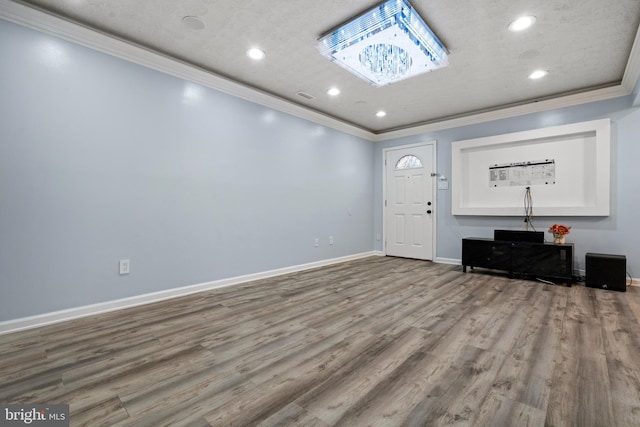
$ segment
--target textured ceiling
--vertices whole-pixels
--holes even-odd
[[[315,46],[319,36],[353,16],[378,4],[369,0],[340,1],[334,0],[251,0],[229,1],[203,0],[29,0],[16,2],[37,7],[47,12],[189,63],[208,71],[375,133],[390,131],[501,108],[621,84],[640,22],[640,0],[562,0],[544,1],[520,0],[411,0],[412,4],[450,51],[450,67],[376,89],[320,55]],[[520,33],[510,33],[506,27],[515,18],[524,14],[537,16],[536,25]],[[259,46],[268,55],[262,62],[253,62],[244,53],[252,46]],[[186,16],[198,16],[206,26],[197,31],[181,21]],[[536,81],[526,78],[532,71],[539,68],[550,70],[548,76]],[[326,89],[337,86],[343,93],[333,98],[326,95]],[[316,98],[309,101],[296,95],[301,90]],[[386,110],[387,117],[375,117],[377,110]]]

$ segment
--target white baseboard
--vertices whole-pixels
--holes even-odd
[[[440,257],[435,257],[437,258],[434,258],[433,262],[437,263],[446,264],[457,265],[461,265],[461,260],[459,259],[444,258]]]
[[[138,306],[205,291],[272,277],[345,262],[372,256],[384,256],[383,251],[371,251],[362,253],[277,269],[198,284],[151,293],[100,303],[22,318],[0,322],[0,335],[16,332],[89,316]],[[445,264],[460,265],[462,260],[437,257],[432,262]],[[633,278],[630,286],[640,287],[640,279]],[[575,270],[583,275],[584,270]]]
[[[381,251],[371,251],[363,253],[319,261],[246,275],[229,278],[141,295],[100,303],[48,313],[22,318],[0,322],[0,335],[76,319],[89,316],[138,306],[205,291],[272,277],[345,262],[372,256],[382,255]]]

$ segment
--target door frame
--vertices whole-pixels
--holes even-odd
[[[382,218],[382,252],[385,257],[387,254],[386,206],[387,194],[387,167],[386,163],[387,153],[391,151],[415,148],[416,147],[431,146],[433,150],[432,163],[432,173],[435,173],[436,175],[432,175],[432,187],[434,206],[432,220],[432,257],[431,261],[434,262],[437,257],[436,251],[437,243],[437,239],[436,232],[437,228],[438,206],[439,203],[437,191],[437,178],[437,141],[433,139],[427,141],[418,143],[389,147],[382,149],[382,189],[383,193],[382,202],[382,209],[383,213]]]

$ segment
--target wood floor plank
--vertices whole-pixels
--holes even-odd
[[[334,376],[337,370],[344,366],[352,366],[364,358],[368,358],[377,353],[392,341],[392,337],[383,337],[377,340],[375,337],[358,334],[347,339],[343,339],[328,347],[322,346],[320,352],[316,349],[291,357],[283,357],[282,363],[275,365],[275,369],[264,369],[260,374],[252,373],[248,375],[255,386],[240,399],[236,399],[216,408],[204,417],[213,425],[251,425],[278,412],[290,402],[294,401],[306,391]],[[326,341],[332,344],[332,339]]]
[[[85,426],[89,427],[98,426],[110,426],[115,424],[120,421],[128,419],[129,415],[122,405],[120,401],[117,397],[113,397],[89,408],[81,411],[73,411],[72,425],[77,426]]]
[[[480,411],[478,419],[474,422],[474,426],[479,427],[513,426],[522,427],[534,427],[544,425],[545,417],[545,411],[538,408],[531,407],[520,402],[511,400],[505,397],[491,393]]]
[[[624,294],[616,292],[596,292],[595,296],[599,306],[604,348],[610,384],[613,412],[621,425],[640,425],[640,336],[635,329],[636,318],[632,309],[628,303],[631,299]]]
[[[463,383],[459,383],[454,387],[450,387],[439,401],[439,405],[435,406],[433,419],[436,425],[446,426],[463,424],[472,426],[476,424],[486,400],[491,391],[504,359],[502,354],[474,347],[469,345],[464,350],[452,363],[461,367],[465,379]]]
[[[466,333],[469,339],[482,332],[488,316],[495,312],[495,306],[508,294],[500,294],[490,286],[486,286],[486,280],[481,278],[478,282],[466,286],[461,290],[457,289],[447,295],[438,296],[426,305],[425,309],[416,316],[411,316],[415,326],[436,333],[446,335],[451,332],[458,334],[462,332]],[[466,300],[474,303],[461,303]],[[454,280],[460,280],[460,277]]]
[[[602,331],[598,317],[598,308],[595,293],[599,290],[572,288],[572,296],[567,305],[559,353],[557,357],[553,377],[550,400],[547,412],[546,422],[547,426],[579,426],[590,425],[615,426],[617,422],[613,411],[611,389]]]
[[[484,353],[496,358],[496,355],[492,355],[484,350],[470,347],[464,347],[456,358],[450,360],[438,357],[434,357],[437,376],[427,376],[426,394],[421,394],[421,399],[398,425],[415,427],[420,426],[461,425],[467,425],[472,426],[474,419],[478,417],[480,412],[480,407],[471,408],[465,405],[458,397],[471,385],[475,383],[470,380],[483,372],[470,364]],[[487,380],[483,378],[482,385],[486,387]],[[477,410],[477,414],[473,415],[472,410]],[[451,400],[456,399],[456,404]],[[431,371],[427,371],[431,375]]]
[[[420,349],[409,356],[388,375],[367,392],[357,394],[351,399],[356,399],[355,403],[345,409],[334,425],[339,426],[365,425],[384,426],[393,426],[401,424],[418,404],[435,392],[434,387],[437,383],[450,373],[446,364],[439,363],[437,359]]]
[[[391,336],[388,344],[366,358],[360,358],[360,363],[353,369],[340,369],[337,374],[338,379],[330,382],[326,382],[320,387],[315,388],[307,393],[296,402],[328,424],[335,424],[359,399],[362,394],[366,394],[374,388],[415,353],[420,351],[424,346],[425,332],[414,328],[410,328],[401,333]]]
[[[462,273],[460,266],[389,257],[371,257],[198,293],[165,301],[0,336],[0,400],[4,403],[69,403],[72,426],[319,426],[524,426],[637,427],[640,423],[640,335],[636,331],[640,316],[640,288],[630,286],[625,294],[576,286],[569,288],[482,272]]]
[[[427,350],[432,354],[441,359],[449,362],[456,359],[464,350],[468,344],[487,331],[489,321],[494,318],[500,309],[511,297],[510,292],[500,292],[490,286],[486,286],[475,289],[470,287],[470,291],[474,296],[473,303],[456,306],[454,310],[444,312],[434,309],[432,314],[428,311],[425,321],[420,322],[418,326],[430,331],[440,331],[440,338]],[[434,321],[433,315],[438,321]]]
[[[522,403],[530,407],[546,410],[548,404],[550,389],[549,385],[553,379],[552,375],[555,367],[555,357],[559,350],[562,331],[562,319],[567,300],[566,295],[562,295],[562,291],[554,292],[549,288],[542,288],[543,292],[538,292],[527,313],[524,325],[514,340],[512,350],[508,352],[494,385],[494,391],[505,397]]]
[[[256,425],[258,427],[273,427],[285,425],[293,425],[309,427],[327,427],[328,425],[295,403],[291,403],[267,418]]]
[[[255,388],[253,384],[234,373],[228,372],[224,375],[214,375],[210,377],[206,377],[201,374],[188,378],[175,393],[170,389],[156,389],[151,392],[136,396],[133,400],[123,402],[130,416],[129,418],[115,425],[140,427],[173,426],[199,422],[203,420],[207,421],[204,415],[212,409],[246,395]],[[182,386],[186,382],[186,387]]]

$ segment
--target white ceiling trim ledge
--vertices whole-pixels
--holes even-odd
[[[640,74],[640,28],[637,34],[625,71],[621,85],[507,108],[424,124],[386,132],[375,133],[354,125],[223,77],[169,57],[47,13],[37,9],[9,0],[0,0],[0,18],[25,26],[128,61],[232,95],[339,131],[371,141],[382,141],[444,129],[475,124],[591,102],[629,95],[632,91]]]
[[[634,89],[637,82],[640,77],[640,27],[636,34],[625,70],[622,82],[622,86],[631,93]]]
[[[408,128],[381,133],[377,135],[377,140],[381,141],[452,128],[509,118],[523,115],[572,106],[629,95],[631,92],[620,85],[612,87],[594,90],[587,92],[550,99],[488,112],[480,113],[462,117],[447,120],[447,119],[427,124],[415,126]]]

